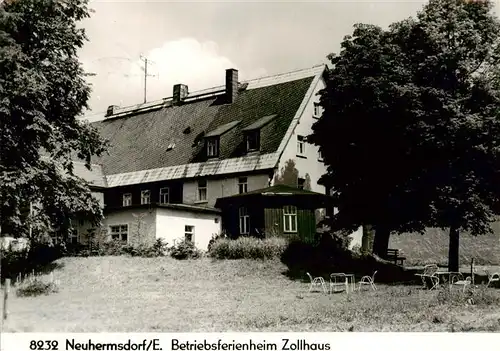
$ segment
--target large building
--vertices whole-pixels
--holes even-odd
[[[326,169],[317,147],[306,142],[313,124],[321,115],[318,92],[325,86],[324,75],[327,69],[325,64],[308,69],[242,82],[238,81],[238,70],[228,68],[225,73],[225,85],[191,93],[188,86],[180,84],[174,86],[172,97],[125,108],[110,106],[102,120],[93,123],[104,138],[109,140],[111,145],[108,154],[92,161],[96,165],[91,174],[103,195],[105,219],[101,233],[110,238],[131,243],[150,242],[162,237],[172,244],[174,240],[192,240],[198,247],[205,249],[213,235],[221,232],[221,211],[214,207],[217,199],[260,189],[279,184],[289,185],[324,194],[329,191],[317,182]],[[235,235],[251,235],[259,229],[246,225],[248,216],[244,209],[237,213],[240,233],[229,233]],[[85,223],[79,223],[76,240],[86,242],[88,228]],[[293,208],[287,208],[288,221],[293,219]],[[318,220],[325,212],[317,210]],[[361,233],[354,233],[358,240]]]

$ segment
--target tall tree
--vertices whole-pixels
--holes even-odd
[[[0,4],[0,203],[2,235],[27,236],[29,226],[39,233],[47,233],[55,230],[67,232],[71,226],[71,219],[77,213],[97,224],[102,216],[98,202],[94,199],[85,181],[73,174],[72,153],[85,160],[88,168],[92,156],[103,153],[107,145],[91,126],[76,119],[87,107],[90,90],[84,78],[84,72],[78,59],[77,52],[87,39],[84,30],[77,26],[80,21],[90,16],[86,0],[29,0],[11,1]],[[36,208],[28,218],[23,218],[23,209],[29,208],[31,203]]]
[[[343,39],[341,54],[329,56],[333,66],[328,75],[326,88],[321,93],[320,101],[324,109],[323,115],[313,127],[313,134],[307,139],[319,146],[329,169],[323,180],[335,190],[334,197],[339,211],[331,225],[337,230],[354,230],[363,225],[373,227],[376,232],[373,248],[374,253],[383,256],[388,247],[390,230],[409,231],[422,231],[425,227],[421,220],[412,220],[420,212],[426,213],[417,206],[417,195],[409,186],[401,187],[407,175],[412,173],[412,163],[407,160],[407,151],[412,145],[406,129],[411,116],[406,110],[411,101],[411,94],[401,94],[401,86],[411,81],[411,73],[407,68],[406,60],[397,41],[408,34],[414,21],[407,21],[392,26],[387,32],[374,25],[356,25],[353,34]],[[403,208],[402,203],[409,205]]]
[[[425,165],[414,180],[422,191],[428,191],[432,225],[450,230],[449,269],[457,271],[459,267],[459,232],[466,230],[474,234],[483,234],[491,231],[490,224],[498,210],[500,165],[500,92],[499,88],[500,52],[500,22],[492,12],[493,2],[483,1],[432,0],[418,15],[418,24],[414,26],[404,49],[414,73],[413,82],[419,88],[420,105],[415,112],[422,116],[415,129],[420,142],[412,155],[417,164]]]
[[[310,141],[320,146],[329,169],[324,179],[335,188],[339,214],[332,225],[351,228],[361,225],[372,225],[375,229],[374,253],[384,254],[388,244],[390,231],[423,231],[427,225],[450,229],[449,269],[457,271],[459,232],[466,229],[473,234],[483,234],[491,230],[489,225],[498,207],[500,121],[499,76],[500,59],[499,50],[500,28],[498,20],[491,12],[492,5],[489,1],[469,2],[458,0],[431,0],[415,18],[393,24],[387,31],[374,26],[357,25],[352,36],[345,37],[340,55],[330,55],[333,66],[326,87],[320,94],[325,113],[314,126]]]

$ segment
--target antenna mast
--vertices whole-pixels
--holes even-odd
[[[152,77],[156,75],[148,75],[148,64],[154,64],[154,62],[150,60],[147,57],[143,57],[141,54],[140,58],[143,62],[144,60],[144,103],[148,102],[147,101],[147,78],[148,76]]]

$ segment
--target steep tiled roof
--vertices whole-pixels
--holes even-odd
[[[261,128],[274,119],[277,115],[278,114],[275,114],[267,116],[261,118],[255,122],[243,129],[245,131],[255,130]]]
[[[218,127],[214,130],[206,134],[206,137],[217,136],[219,136],[225,133],[230,130],[238,124],[241,122],[239,121],[234,121],[220,126]]]
[[[226,103],[223,94],[223,87],[217,87],[201,92],[205,95],[190,93],[184,103],[174,107],[168,99],[128,108],[126,114],[124,109],[119,109],[116,116],[92,123],[100,130],[102,136],[110,141],[109,155],[92,161],[103,165],[109,186],[132,184],[158,180],[201,176],[233,171],[267,169],[274,168],[279,156],[275,154],[299,108],[308,92],[315,77],[324,70],[324,66],[317,66],[310,69],[249,81],[241,85],[236,101],[230,104]],[[261,133],[261,147],[259,155],[246,156],[243,129],[260,122],[264,117],[277,115],[262,125]],[[220,153],[218,159],[207,160],[204,148],[204,136],[221,132],[221,127],[226,127],[220,141]]]
[[[86,167],[84,162],[75,160],[72,161],[73,169],[73,175],[84,179],[91,187],[96,188],[106,188],[108,185],[102,166],[98,164],[90,164],[90,170]],[[61,164],[54,160],[49,156],[47,152],[43,151],[41,158],[46,161],[55,162],[62,174],[67,175],[68,173],[62,166]]]
[[[75,175],[84,179],[92,186],[97,187],[107,187],[106,179],[101,166],[95,164],[91,164],[91,170],[87,169],[83,162],[73,161],[73,172]]]

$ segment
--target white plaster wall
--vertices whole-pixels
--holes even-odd
[[[313,117],[314,109],[314,103],[319,101],[318,92],[325,87],[325,82],[321,77],[315,87],[313,93],[310,98],[289,141],[284,150],[279,162],[278,174],[280,174],[282,169],[286,164],[289,159],[293,159],[296,165],[295,166],[299,173],[299,178],[304,178],[307,172],[311,180],[311,190],[320,193],[325,194],[325,187],[317,183],[321,176],[326,173],[327,168],[324,163],[319,161],[319,147],[306,143],[305,158],[297,156],[297,135],[307,136],[312,133],[312,125],[318,120]],[[352,240],[350,246],[351,247],[357,244],[361,245],[362,233],[362,226],[358,230],[351,234]]]
[[[185,228],[186,225],[194,226],[194,236],[195,246],[202,250],[207,250],[209,242],[214,234],[219,234],[221,231],[221,220],[220,215],[216,214],[191,212],[175,210],[163,208],[158,208],[156,218],[156,238],[162,238],[171,246],[174,242],[174,240],[184,240]],[[217,217],[217,224],[215,220]]]
[[[305,154],[306,158],[298,157],[297,154],[297,135],[307,136],[312,133],[312,126],[317,119],[313,118],[314,106],[314,102],[319,102],[319,96],[315,95],[326,86],[323,79],[320,78],[302,114],[290,140],[286,146],[280,159],[278,172],[280,172],[288,160],[293,159],[295,162],[300,178],[305,178],[306,173],[309,174],[311,181],[311,190],[317,192],[324,194],[325,192],[325,187],[321,185],[317,184],[317,182],[326,171],[324,163],[319,161],[318,152],[319,148],[313,144],[306,143],[305,148]]]
[[[154,209],[130,209],[122,211],[109,213],[104,220],[103,223],[109,234],[109,227],[115,225],[128,224],[129,231],[128,234],[128,241],[130,244],[147,243],[151,244],[155,241],[156,225],[156,213]]]
[[[210,207],[214,207],[217,198],[234,195],[238,194],[239,191],[238,186],[238,178],[247,176],[247,190],[248,192],[259,189],[264,188],[268,186],[269,178],[267,174],[255,174],[249,175],[241,174],[241,175],[220,179],[213,179],[207,178],[207,202],[203,203]],[[188,204],[197,204],[198,180],[190,180],[183,183],[183,203]]]

